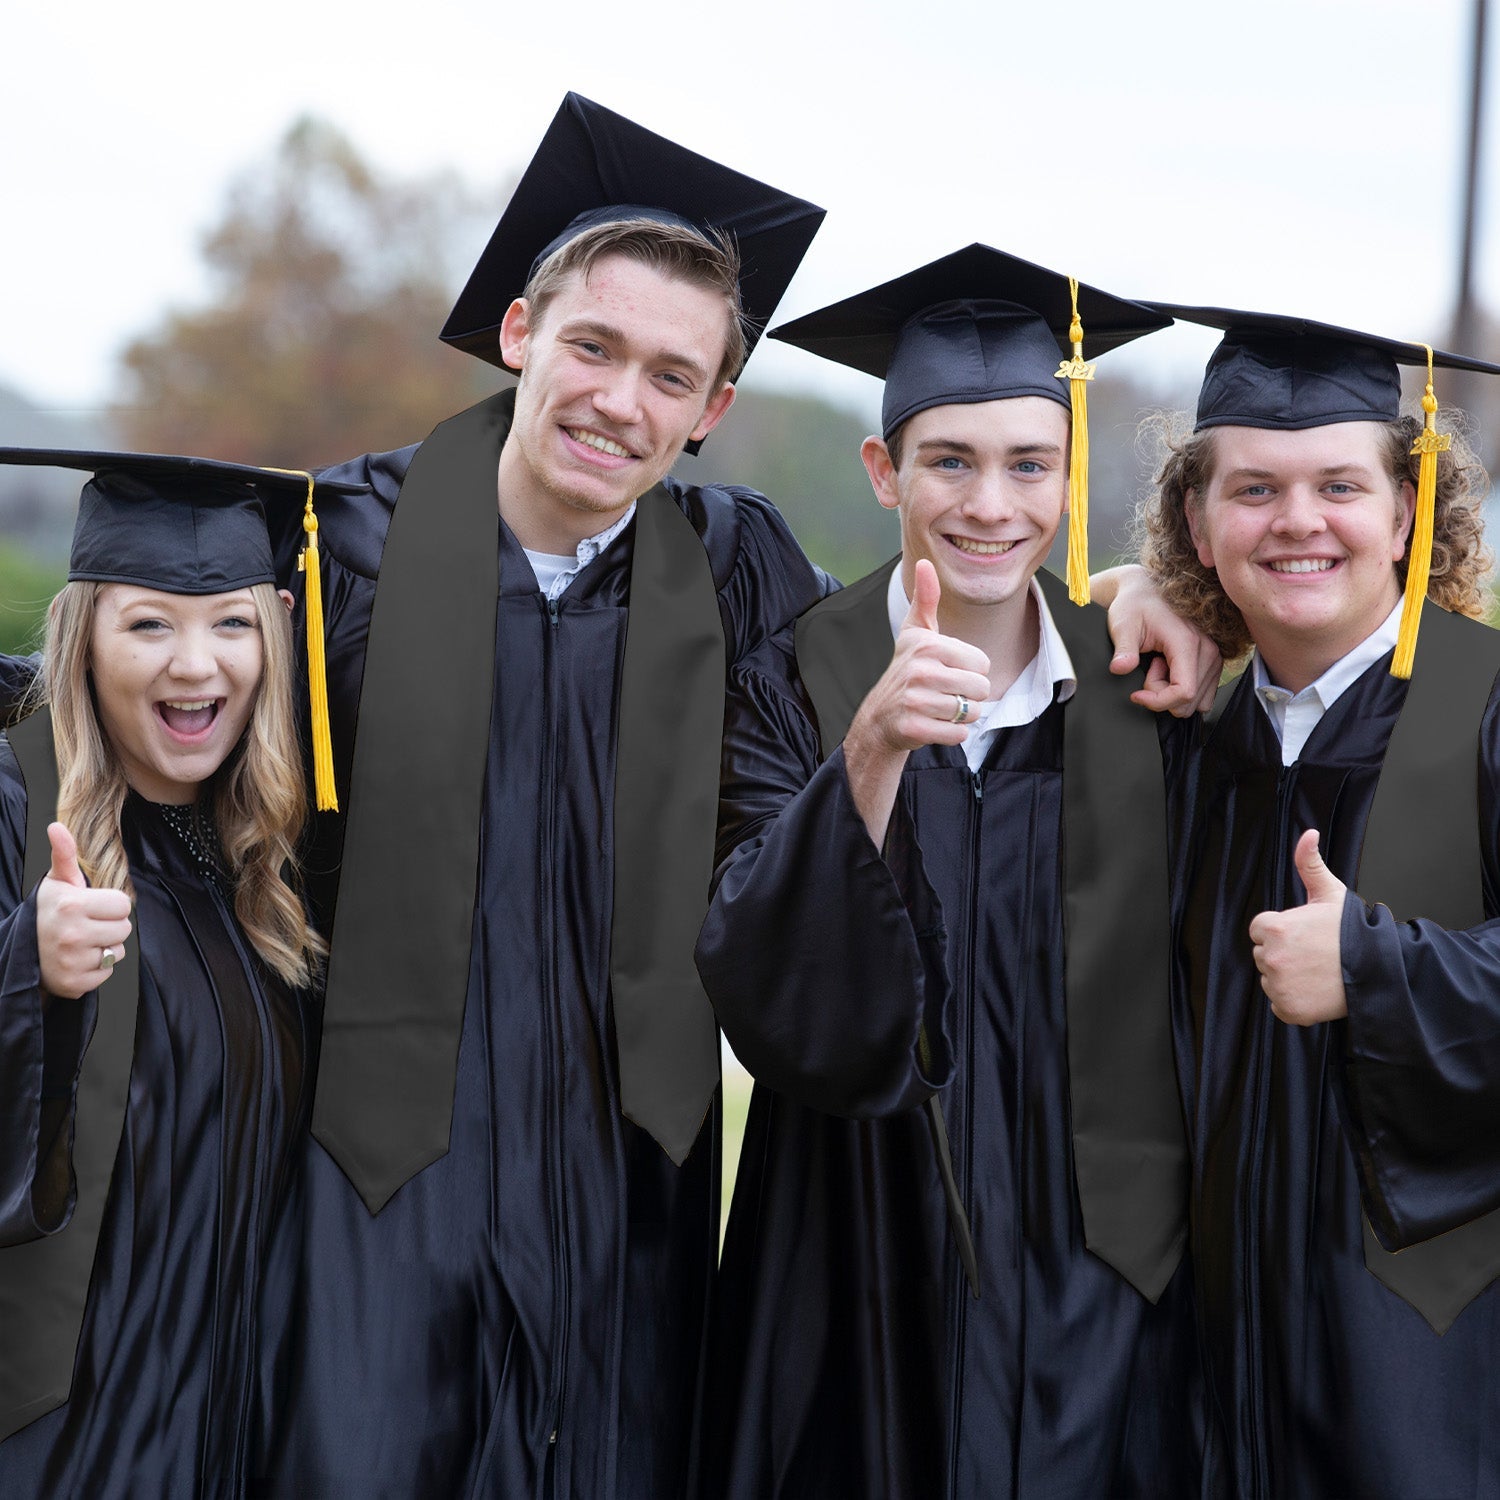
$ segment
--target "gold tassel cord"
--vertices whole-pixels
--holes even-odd
[[[303,523],[307,539],[297,565],[305,579],[306,630],[315,800],[317,811],[338,811],[332,753],[327,687],[318,527],[313,502],[315,483],[313,476],[305,471],[276,469],[271,472],[299,475],[308,481]]]
[[[1083,329],[1078,309],[1078,280],[1069,277],[1072,311],[1069,335],[1073,350],[1072,358],[1061,362],[1056,378],[1070,380],[1071,436],[1069,478],[1069,520],[1067,562],[1067,583],[1071,601],[1079,606],[1090,602],[1088,535],[1088,487],[1089,445],[1086,382],[1094,378],[1095,366],[1084,361],[1082,354]]]
[[[1422,608],[1429,581],[1434,524],[1438,454],[1451,449],[1452,435],[1436,431],[1437,402],[1433,380],[1433,352],[1431,346],[1424,345],[1427,351],[1427,384],[1422,400],[1424,427],[1410,451],[1420,456],[1415,514],[1408,552],[1407,574],[1400,626],[1390,675],[1403,679],[1411,677]]]

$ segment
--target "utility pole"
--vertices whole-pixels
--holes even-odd
[[[1480,330],[1475,326],[1478,313],[1474,288],[1474,263],[1480,205],[1479,194],[1485,71],[1487,0],[1473,0],[1469,110],[1465,186],[1463,197],[1458,278],[1451,347],[1458,352],[1493,358],[1494,352],[1480,347]],[[1451,382],[1454,392],[1449,399],[1471,412],[1475,410],[1481,377],[1461,375]],[[1483,433],[1484,445],[1492,459],[1500,446],[1495,433]]]

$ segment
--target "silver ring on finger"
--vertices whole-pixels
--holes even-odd
[[[116,963],[120,955],[116,954],[112,947],[107,946],[102,948],[99,968],[110,971]]]
[[[956,705],[951,723],[959,724],[966,722],[970,709],[969,700],[961,694],[955,693]]]

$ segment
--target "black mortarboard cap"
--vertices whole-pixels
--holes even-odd
[[[1423,344],[1389,339],[1297,317],[1153,302],[1149,305],[1175,319],[1225,331],[1225,336],[1207,363],[1195,417],[1197,429],[1224,425],[1287,430],[1297,430],[1351,421],[1392,421],[1399,415],[1401,396],[1399,365],[1426,367],[1429,349]],[[1500,366],[1473,358],[1432,350],[1433,366],[1500,374]]]
[[[1069,405],[1069,383],[1059,376],[1059,356],[1071,353],[1070,329],[1074,316],[1070,278],[978,242],[894,279],[774,329],[770,336],[886,380],[881,427],[886,438],[907,418],[928,407],[1038,395]],[[1170,317],[1079,283],[1076,309],[1090,356],[1103,353],[1170,324]]]
[[[0,447],[0,464],[74,468],[94,475],[83,487],[69,561],[69,580],[132,583],[172,593],[203,594],[223,592],[275,580],[265,512],[266,502],[304,505],[307,491],[307,477],[207,459],[166,455]],[[322,491],[352,492],[353,486],[318,486]]]
[[[522,294],[535,268],[555,250],[592,224],[644,217],[725,232],[736,241],[741,259],[740,292],[749,356],[823,220],[825,210],[694,153],[571,91],[564,99],[442,330],[442,340],[503,368],[497,333],[508,306]]]
[[[337,809],[327,711],[319,558],[314,504],[319,496],[361,493],[367,486],[314,480],[308,473],[279,471],[196,457],[114,452],[0,447],[0,464],[71,468],[93,474],[82,490],[69,563],[68,580],[127,583],[187,595],[213,594],[276,581],[265,507],[294,506],[304,513],[308,664],[316,800],[320,811]]]

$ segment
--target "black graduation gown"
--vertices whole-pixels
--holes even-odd
[[[790,632],[739,678],[726,733],[726,783],[735,816],[720,833],[727,857],[699,946],[699,964],[728,1040],[756,1079],[721,1265],[705,1494],[717,1496],[1081,1497],[1195,1494],[1198,1472],[1191,1292],[1182,1266],[1155,1306],[1086,1249],[1074,1175],[1063,981],[1062,704],[1029,725],[999,730],[980,771],[971,774],[960,750],[929,746],[909,756],[883,856],[872,845],[849,791],[841,748],[823,762],[812,707],[787,687]],[[939,1087],[957,1182],[971,1219],[983,1295],[971,1298],[954,1246],[926,1113],[914,1108]],[[1125,691],[1112,679],[1079,691]]]
[[[302,997],[289,993],[253,956],[226,903],[155,809],[132,795],[126,805],[122,831],[138,899],[131,942],[139,945],[140,994],[128,1103],[90,1283],[68,1401],[0,1442],[0,1492],[7,1500],[235,1497],[245,1493],[258,1364],[270,1358],[258,1321],[265,1258],[278,1226],[310,1102],[305,1071],[309,1024]],[[53,1201],[34,1178],[40,1099],[69,1100],[93,1008],[111,1004],[110,987],[78,1001],[48,999],[41,992],[36,943],[36,894],[21,891],[26,795],[8,746],[0,758],[0,1032],[0,1237],[12,1243],[65,1231],[70,1205]]]
[[[688,1492],[694,1453],[708,1300],[718,1233],[720,1137],[717,1101],[690,1157],[678,1168],[647,1133],[622,1117],[609,985],[615,759],[634,526],[629,527],[549,607],[516,540],[497,519],[500,571],[493,698],[471,954],[448,1152],[405,1182],[374,1217],[321,1144],[310,1143],[305,1179],[305,1235],[292,1351],[281,1378],[283,1404],[262,1462],[262,1493],[291,1497],[604,1496],[664,1500]],[[772,506],[750,491],[668,484],[712,560],[731,661],[814,600],[822,585]],[[323,519],[333,742],[347,756],[384,528],[414,450],[362,459],[333,473],[371,482],[373,494]],[[338,820],[325,816],[314,878],[332,871]]]
[[[1388,674],[1389,656],[1362,675],[1322,718],[1293,767],[1281,768],[1278,740],[1245,674],[1205,748],[1185,874],[1183,928],[1175,987],[1178,1048],[1193,1140],[1195,1273],[1213,1404],[1206,1460],[1211,1482],[1228,1494],[1262,1497],[1476,1497],[1500,1494],[1500,1287],[1481,1289],[1442,1334],[1366,1268],[1363,1221],[1368,1214],[1393,1251],[1461,1225],[1500,1202],[1496,1076],[1500,1070],[1500,922],[1449,933],[1429,922],[1404,923],[1353,895],[1362,844],[1389,739],[1409,689]],[[1317,826],[1326,864],[1351,887],[1340,932],[1350,1020],[1299,1029],[1275,1020],[1254,968],[1246,928],[1255,914],[1305,900],[1291,857],[1299,834]],[[1493,698],[1480,731],[1479,814],[1486,918],[1496,916],[1500,740]]]

